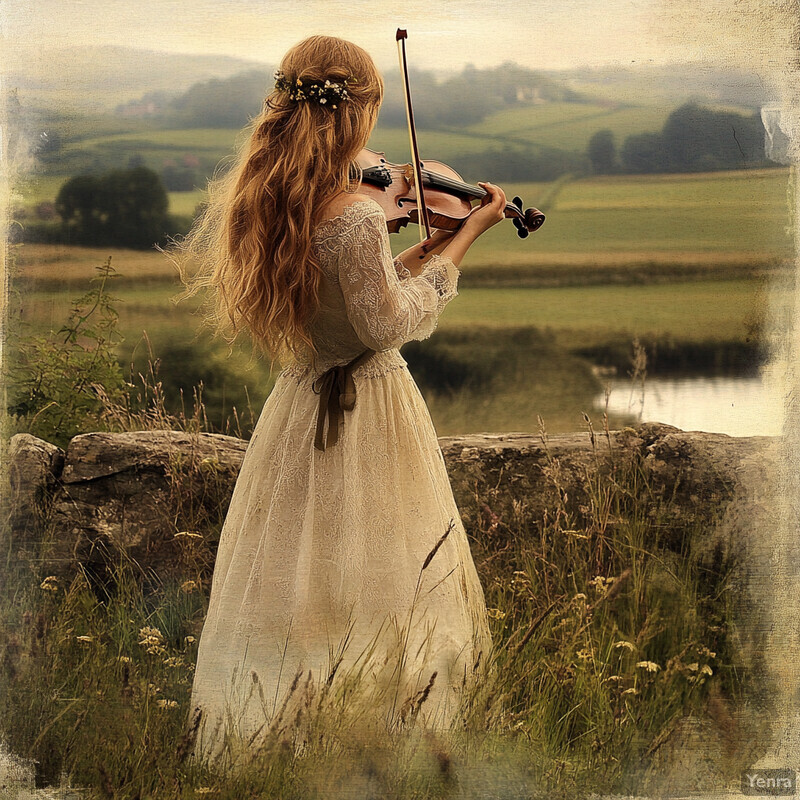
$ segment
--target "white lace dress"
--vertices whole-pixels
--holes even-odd
[[[492,646],[484,597],[428,410],[398,348],[403,342],[430,336],[446,303],[456,295],[459,271],[449,257],[432,256],[419,276],[411,277],[400,261],[392,259],[384,214],[374,201],[357,201],[317,227],[314,243],[322,265],[321,310],[312,332],[321,357],[315,371],[302,362],[287,367],[279,374],[251,437],[221,533],[206,620],[201,634],[191,704],[203,714],[195,754],[218,756],[228,735],[247,738],[269,727],[283,703],[325,685],[335,665],[332,687],[362,666],[363,686],[376,686],[383,694],[369,706],[394,719],[408,698],[416,696],[436,677],[416,716],[430,727],[444,728],[452,723],[463,688],[479,678]],[[368,347],[378,352],[351,372],[357,395],[353,409],[346,412],[337,442],[323,451],[314,447],[319,398],[311,383],[329,367],[348,363]],[[426,559],[448,529],[448,533],[423,570]]]

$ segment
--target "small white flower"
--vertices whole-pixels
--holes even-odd
[[[615,643],[614,647],[617,648],[625,647],[632,652],[636,650],[635,645],[627,641],[622,640]]]
[[[76,640],[83,643],[88,643],[93,641],[93,637],[90,635],[78,635],[80,636],[76,636]]]
[[[327,102],[326,98],[322,97],[321,96],[320,101],[319,99],[320,104],[324,104]]]
[[[654,672],[659,671],[660,667],[657,663],[650,661],[641,661],[636,663],[636,667],[645,669],[650,672]]]

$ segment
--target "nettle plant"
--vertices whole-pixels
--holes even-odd
[[[118,276],[109,257],[105,263],[96,267],[96,274],[91,278],[92,288],[74,301],[67,321],[58,331],[24,336],[18,333],[11,337],[11,356],[8,370],[9,404],[8,408],[14,432],[27,432],[63,447],[75,434],[104,427],[104,410],[107,400],[124,402],[128,387],[115,351],[124,338],[117,328],[118,314],[115,304],[119,299],[108,293],[108,282]]]

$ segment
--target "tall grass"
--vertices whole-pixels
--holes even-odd
[[[300,680],[293,715],[251,746],[232,738],[226,745],[232,770],[191,759],[196,732],[187,716],[196,647],[207,603],[215,519],[192,518],[194,499],[176,470],[176,488],[185,503],[173,522],[182,553],[171,575],[141,580],[147,568],[116,551],[108,592],[101,592],[86,570],[44,575],[37,556],[20,563],[12,537],[6,534],[0,607],[3,658],[0,679],[0,728],[14,753],[36,760],[39,782],[52,783],[63,770],[92,797],[139,798],[343,797],[427,798],[500,796],[509,797],[574,797],[596,792],[640,792],[661,788],[659,755],[675,744],[679,722],[689,716],[727,720],[725,758],[717,765],[721,775],[734,779],[751,758],[757,731],[736,716],[750,696],[750,673],[730,632],[736,610],[729,594],[734,557],[716,550],[709,558],[697,549],[713,520],[709,515],[676,515],[676,498],[653,489],[637,450],[614,443],[607,428],[598,436],[586,417],[593,463],[578,471],[549,453],[542,466],[548,482],[543,497],[530,497],[507,486],[469,479],[455,486],[488,605],[494,645],[486,678],[464,700],[458,725],[443,733],[415,724],[382,727],[369,723],[348,691],[330,692],[321,706],[305,695]],[[424,709],[424,696],[406,702],[406,711]],[[44,533],[41,558],[58,529]],[[548,453],[548,436],[542,425],[541,440]]]

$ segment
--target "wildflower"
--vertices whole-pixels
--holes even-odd
[[[117,661],[121,663],[130,663],[132,659],[128,656],[123,655],[117,657]]]
[[[711,658],[715,658],[717,654],[706,647],[704,646],[698,649],[698,654]]]
[[[147,654],[162,654],[167,651],[163,645],[164,639],[163,634],[156,628],[145,626],[140,631],[140,646],[145,647]]]
[[[623,689],[622,695],[635,695],[639,693],[637,689],[635,688],[629,688],[624,690]]]
[[[487,608],[487,614],[490,618],[495,619],[503,619],[506,617],[506,613],[501,610],[497,608]]]
[[[599,575],[589,581],[589,585],[593,586],[598,591],[602,593],[607,592],[611,584],[614,582],[615,578],[611,577],[607,578],[601,575]]]
[[[143,646],[162,644],[164,640],[163,634],[161,633],[159,629],[152,627],[146,626],[141,628],[139,633],[140,639],[139,644]]]
[[[514,576],[511,581],[510,586],[513,592],[524,592],[530,588],[531,584],[530,580],[525,572],[521,571],[515,571],[513,574]]]
[[[163,698],[156,701],[157,706],[161,708],[176,708],[178,705],[178,701],[171,699],[165,699]]]
[[[661,668],[657,663],[650,661],[641,661],[636,663],[636,667],[645,669],[649,672],[656,672]]]
[[[196,640],[195,636],[189,635],[184,638],[184,642],[188,645],[193,644]]]
[[[685,666],[687,667],[686,668],[691,671],[696,671],[700,668],[698,662],[694,662]]]
[[[198,583],[193,580],[186,580],[180,587],[182,591],[186,593],[190,593],[199,588]]]
[[[591,652],[588,648],[583,648],[577,652],[577,657],[582,660],[590,660],[592,656]]]
[[[40,585],[40,589],[47,591],[51,591],[55,592],[58,588],[58,577],[50,575],[45,578]]]
[[[610,675],[612,676],[608,676],[605,680],[614,682],[618,682],[622,680],[622,676],[618,675]]]
[[[76,640],[83,643],[88,643],[93,641],[93,637],[90,635],[78,635],[80,636],[76,636]]]
[[[177,668],[183,666],[184,662],[182,657],[176,657],[172,656],[174,657],[169,657],[162,662],[166,667]]]
[[[614,647],[617,648],[625,647],[632,652],[636,650],[635,644],[627,641],[621,640],[614,644]]]
[[[709,675],[709,676],[713,674],[713,671],[711,667],[707,665],[702,665],[704,666],[700,668],[700,673]]]

